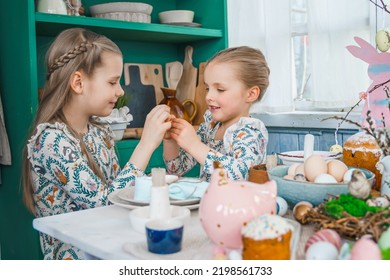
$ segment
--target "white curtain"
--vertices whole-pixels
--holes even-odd
[[[233,46],[246,45],[259,48],[264,54],[270,68],[270,85],[261,103],[256,103],[252,108],[252,112],[266,112],[289,111],[293,110],[291,73],[292,69],[292,57],[290,51],[291,40],[290,37],[290,6],[289,1],[283,0],[228,0],[228,16],[229,46]]]
[[[312,95],[316,107],[331,108],[350,107],[357,102],[359,92],[366,90],[369,84],[367,73],[367,65],[347,52],[346,46],[355,44],[353,37],[358,36],[370,41],[368,24],[369,20],[367,11],[369,0],[308,0],[310,18],[308,20],[308,29],[311,48],[312,74],[310,78],[313,84]],[[294,110],[293,96],[295,96],[296,84],[292,74],[295,70],[291,50],[291,37],[290,0],[228,0],[228,20],[229,46],[247,45],[261,49],[265,55],[271,70],[270,81],[270,86],[263,100],[252,107],[252,112],[256,113],[271,112],[286,112]]]
[[[368,87],[369,83],[367,72],[368,65],[348,52],[345,46],[352,45],[357,45],[353,38],[356,36],[360,37],[369,42],[370,38],[369,19],[369,1],[365,0],[318,0],[314,1],[308,1],[308,32],[311,45],[312,76],[313,88],[312,96],[315,107],[326,108],[331,108],[352,107],[358,100],[359,92],[365,91]]]

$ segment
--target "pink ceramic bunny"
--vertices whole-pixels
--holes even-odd
[[[361,117],[361,122],[363,126],[368,126],[365,120],[367,116],[367,110],[371,111],[371,116],[375,122],[375,127],[383,127],[382,118],[382,112],[385,118],[386,128],[390,128],[390,109],[389,105],[390,99],[389,92],[390,94],[390,53],[384,52],[379,52],[370,44],[361,38],[355,37],[354,39],[360,47],[356,46],[347,46],[347,48],[352,55],[368,63],[368,76],[373,80],[367,91],[368,96],[363,109]]]
[[[200,203],[199,214],[202,225],[208,236],[216,245],[230,249],[239,249],[242,247],[241,234],[241,228],[255,216],[267,213],[276,214],[276,203],[277,187],[275,181],[270,181],[263,184],[259,184],[247,181],[231,181],[227,179],[226,173],[218,162],[214,162],[214,170],[207,190],[202,198]]]

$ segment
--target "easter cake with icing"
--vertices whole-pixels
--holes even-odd
[[[291,258],[290,244],[293,232],[293,227],[283,218],[277,215],[265,214],[264,215],[258,216],[249,221],[241,230],[242,235],[243,247],[242,256],[244,260],[287,260]]]

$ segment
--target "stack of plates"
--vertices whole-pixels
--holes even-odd
[[[131,187],[115,191],[108,196],[109,201],[114,204],[122,207],[130,209],[134,209],[142,206],[146,206],[150,204],[149,203],[141,201],[134,200],[134,192],[135,188]],[[189,198],[191,199],[179,200],[175,200],[171,199],[170,202],[171,205],[182,206],[186,207],[191,210],[199,208],[200,198]]]
[[[92,16],[93,17],[109,19],[133,22],[151,23],[151,13],[154,8],[150,5],[145,3],[133,2],[113,2],[109,3],[94,5],[89,7],[89,10]]]

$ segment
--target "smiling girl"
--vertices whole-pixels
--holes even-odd
[[[212,57],[207,63],[204,74],[204,80],[206,88],[206,102],[209,108],[204,115],[204,121],[196,132],[191,124],[182,119],[176,118],[172,120],[172,127],[170,131],[171,138],[164,139],[164,158],[168,171],[173,174],[181,175],[189,171],[198,162],[201,166],[201,178],[209,181],[213,168],[213,162],[218,161],[222,163],[230,179],[236,180],[247,179],[250,167],[265,162],[268,133],[262,121],[250,117],[249,112],[252,104],[261,100],[269,84],[269,75],[270,71],[264,56],[258,49],[242,46],[223,50]]]

